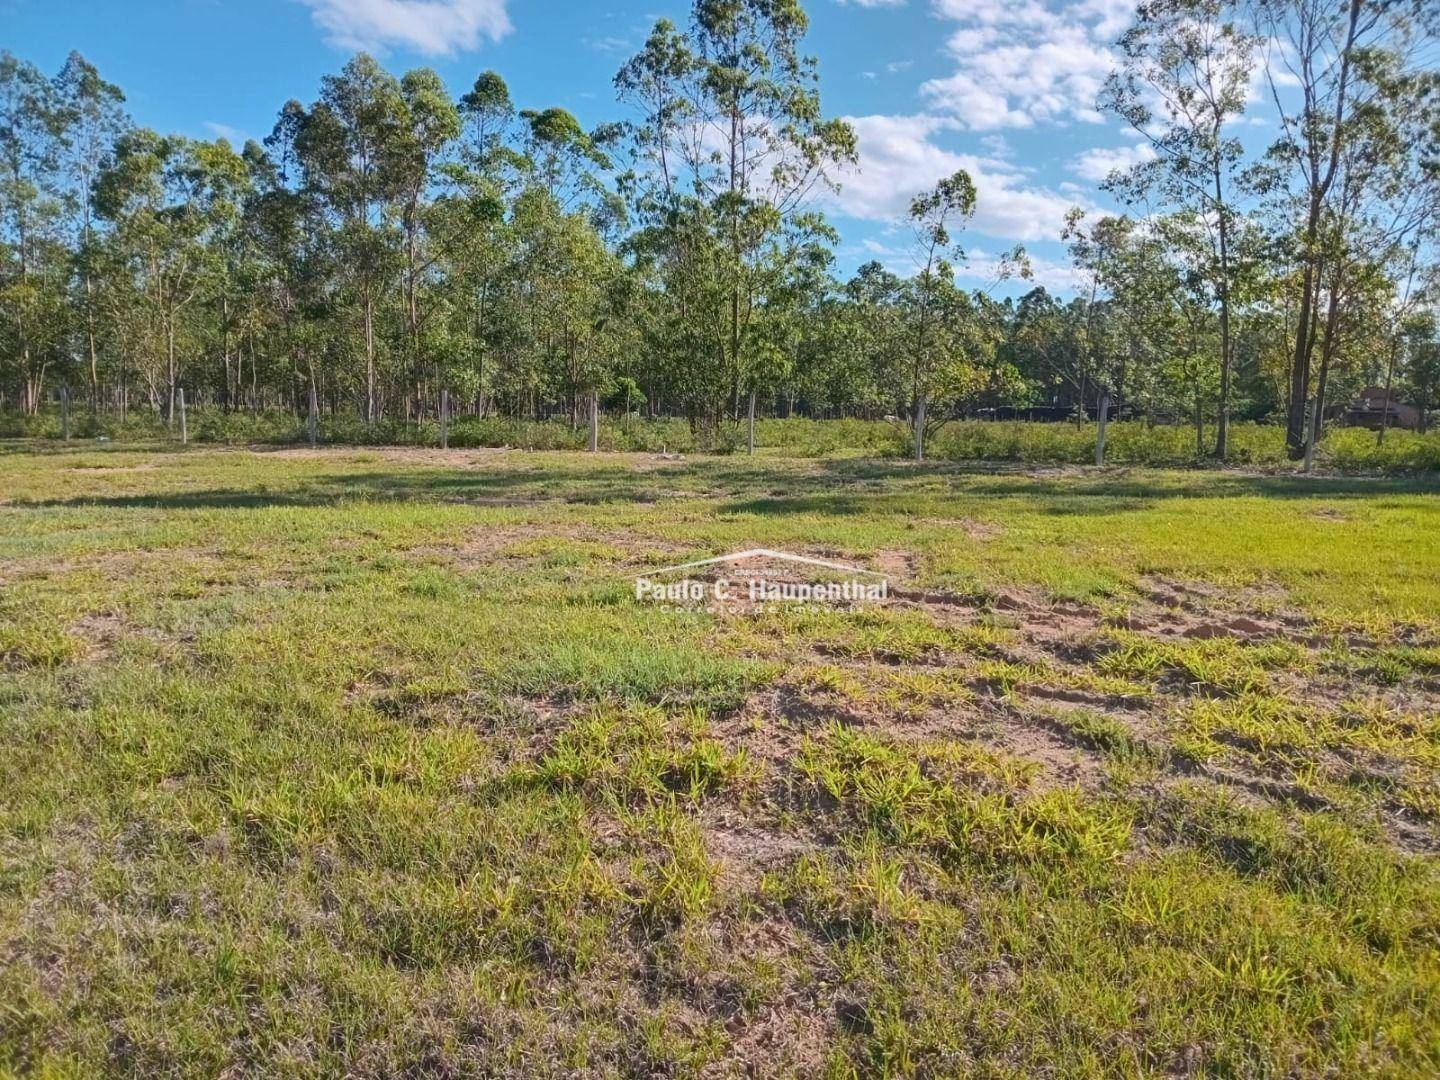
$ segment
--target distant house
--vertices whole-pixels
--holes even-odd
[[[1413,429],[1418,426],[1420,417],[1419,411],[1415,406],[1399,401],[1396,391],[1392,390],[1389,395],[1388,406],[1388,421],[1384,420],[1387,403],[1387,393],[1384,387],[1371,386],[1361,390],[1346,409],[1342,418],[1346,424],[1376,429],[1382,426],[1394,428]]]
[[[1004,406],[976,410],[975,416],[983,420],[1017,420],[1053,422],[1071,420],[1076,417],[1076,407],[1072,405],[1060,406],[1042,406]],[[1090,413],[1086,410],[1087,419]]]

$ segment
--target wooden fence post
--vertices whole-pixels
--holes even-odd
[[[920,462],[924,460],[926,415],[927,409],[927,397],[923,389],[917,396],[915,415],[915,424],[913,454],[915,461]]]
[[[1108,388],[1101,391],[1098,407],[1098,422],[1095,460],[1096,466],[1103,466],[1105,462],[1106,438],[1107,426],[1109,418],[1110,398]]]
[[[752,388],[749,395],[748,404],[747,447],[748,456],[754,456],[755,452],[756,395],[756,390]]]

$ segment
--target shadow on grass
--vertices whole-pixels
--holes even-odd
[[[915,501],[957,497],[1032,501],[1043,513],[1087,515],[1141,510],[1172,499],[1251,497],[1304,500],[1440,494],[1440,478],[1272,475],[1231,472],[1192,472],[1124,468],[1102,471],[987,463],[918,463],[857,458],[797,460],[777,469],[772,460],[698,459],[651,468],[633,468],[629,458],[599,458],[580,468],[527,463],[524,458],[508,458],[484,469],[428,468],[422,462],[395,469],[353,470],[303,478],[290,488],[235,487],[111,496],[92,496],[12,501],[11,507],[60,508],[99,507],[187,510],[330,506],[351,502],[435,502],[487,506],[636,503],[697,499],[719,502],[724,512],[770,516],[805,515],[841,516],[913,512]]]

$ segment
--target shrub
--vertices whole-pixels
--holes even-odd
[[[935,460],[1085,465],[1093,462],[1096,428],[1093,423],[1010,421],[960,421],[945,426],[929,441],[928,456]],[[879,420],[786,418],[757,420],[756,446],[771,454],[799,457],[841,456],[908,457],[909,435],[903,424]],[[1334,427],[1321,443],[1318,454],[1321,466],[1348,471],[1401,472],[1440,471],[1440,434],[1394,430],[1378,445],[1374,431]],[[633,416],[602,420],[598,445],[607,451],[733,454],[745,448],[745,424],[729,421],[693,430],[683,418],[646,419]],[[1215,431],[1206,428],[1200,447],[1190,425],[1149,425],[1139,421],[1118,421],[1107,427],[1107,462],[1118,465],[1185,466],[1208,464]],[[463,416],[451,420],[448,445],[455,448],[512,448],[541,451],[581,451],[587,444],[587,430],[561,419],[545,421]],[[283,410],[229,413],[206,407],[189,413],[189,436],[194,443],[301,444],[308,438],[304,418]],[[390,418],[368,426],[357,413],[323,415],[319,427],[320,442],[336,445],[438,446],[440,433],[436,421],[409,422]],[[92,414],[77,408],[71,415],[72,438],[159,442],[176,437],[163,417],[148,409],[130,411],[122,421],[116,413]],[[1241,421],[1231,425],[1230,463],[1243,465],[1287,465],[1282,427]],[[0,412],[0,438],[60,438],[59,411],[49,410],[33,417]]]
[[[1432,432],[1422,435],[1412,431],[1392,430],[1387,432],[1383,444],[1377,443],[1377,432],[1355,428],[1333,430],[1323,441],[1320,448],[1324,463],[1346,470],[1371,470],[1391,472],[1408,471],[1440,471],[1440,432]]]

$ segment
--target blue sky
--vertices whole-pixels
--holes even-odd
[[[974,281],[988,279],[994,255],[1023,242],[1034,259],[1037,280],[1063,291],[1068,278],[1058,234],[1067,207],[1109,205],[1097,184],[1112,165],[1134,159],[1141,140],[1092,109],[1096,92],[1112,59],[1109,45],[1128,23],[1131,0],[810,0],[808,51],[818,57],[825,111],[851,118],[860,137],[861,165],[825,208],[843,236],[836,260],[844,272],[873,257],[904,271],[910,234],[898,223],[910,195],[960,166],[969,169],[979,188],[978,214],[965,236]],[[0,45],[52,72],[77,48],[126,91],[137,123],[200,137],[264,137],[285,99],[313,100],[322,74],[335,71],[356,48],[368,48],[397,73],[422,64],[436,68],[458,94],[488,67],[502,73],[521,107],[565,106],[588,125],[623,116],[610,84],[615,71],[661,15],[683,23],[689,6],[679,0],[601,1],[594,5],[544,0],[0,0]]]

